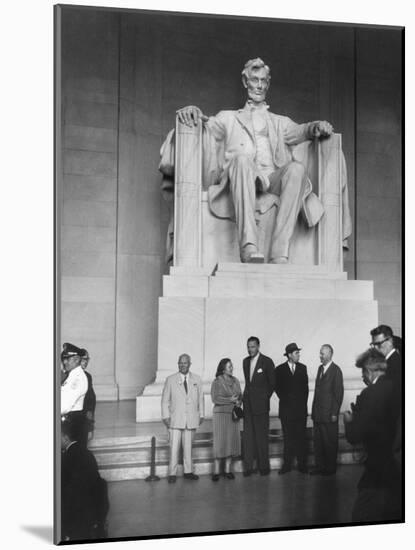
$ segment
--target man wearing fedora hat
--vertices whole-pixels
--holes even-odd
[[[282,426],[284,441],[283,465],[278,474],[284,474],[291,471],[294,457],[296,457],[298,470],[303,473],[307,473],[307,465],[306,422],[307,416],[308,382],[307,367],[299,361],[301,348],[295,343],[291,343],[286,346],[284,355],[287,357],[287,361],[277,366],[275,370],[275,390],[279,399],[279,415]]]

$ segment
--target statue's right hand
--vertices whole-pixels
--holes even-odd
[[[208,120],[208,117],[203,114],[199,107],[193,106],[187,106],[176,111],[179,121],[184,124],[191,127],[193,126],[197,126],[199,120],[206,121]]]

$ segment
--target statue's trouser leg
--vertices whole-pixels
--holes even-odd
[[[280,204],[278,210],[276,224],[272,236],[271,261],[279,257],[288,257],[290,240],[293,234],[298,215],[301,208],[306,178],[306,169],[300,162],[293,161],[279,169],[270,176],[270,180],[271,184],[268,191],[280,197]]]
[[[252,161],[246,156],[237,156],[230,161],[228,172],[231,196],[234,206],[236,223],[238,232],[239,244],[241,249],[248,244],[252,244],[257,246],[257,230],[255,218],[256,191],[255,186],[255,167]]]

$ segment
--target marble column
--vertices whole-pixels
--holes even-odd
[[[324,207],[324,214],[318,225],[318,264],[325,266],[330,272],[343,272],[342,233],[342,203],[341,199],[342,189],[342,159],[341,138],[341,134],[334,134],[328,139],[319,141],[317,145],[318,153],[318,191],[319,197]]]
[[[176,155],[175,164],[176,168],[175,185],[175,212],[174,235],[174,266],[200,267],[202,253],[201,248],[201,214],[202,206],[201,202],[202,184],[202,153],[201,124],[193,127],[187,126],[176,120]]]

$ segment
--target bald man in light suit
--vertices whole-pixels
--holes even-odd
[[[184,479],[197,480],[198,476],[193,472],[192,453],[192,444],[195,432],[204,419],[204,401],[202,381],[199,376],[189,372],[191,361],[189,354],[181,354],[178,360],[179,372],[168,377],[163,388],[161,405],[163,422],[169,430],[170,442],[170,453],[168,483],[174,483],[176,479],[180,447],[183,446]]]

